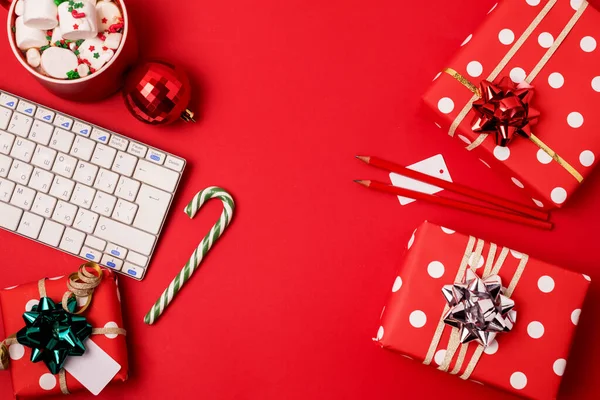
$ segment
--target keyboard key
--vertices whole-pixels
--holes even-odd
[[[65,229],[63,225],[47,219],[45,221],[39,236],[38,240],[46,244],[54,247],[58,247]]]
[[[34,141],[45,146],[49,144],[54,128],[53,126],[47,123],[38,120],[34,120],[29,136],[29,139]]]
[[[8,203],[10,200],[12,196],[15,187],[15,183],[5,179],[0,178],[0,201]]]
[[[0,104],[11,109],[15,109],[17,105],[18,99],[5,93],[0,93]]]
[[[158,151],[154,149],[150,149],[146,155],[146,159],[159,165],[161,165],[164,163],[166,155],[162,152]]]
[[[70,199],[75,183],[69,179],[59,176],[55,176],[50,190],[50,195],[51,195],[67,202]]]
[[[133,223],[133,226],[153,234],[157,234],[161,226],[171,200],[171,194],[143,184],[140,189],[139,193],[135,202],[139,207],[137,214]]]
[[[122,268],[122,272],[124,272],[129,275],[136,278],[140,279],[143,277],[144,273],[144,269],[143,269],[128,262],[125,262]]]
[[[180,175],[173,171],[144,160],[140,160],[134,172],[134,178],[147,184],[172,193],[174,191]]]
[[[73,125],[73,121],[72,119],[60,114],[57,114],[53,122],[55,126],[59,127],[64,129],[71,130],[71,129]]]
[[[107,248],[106,246],[105,252],[113,256],[117,257],[121,259],[124,259],[128,251],[128,250],[120,246],[116,245],[113,243],[108,243]]]
[[[40,169],[36,167],[33,172],[31,179],[28,186],[36,190],[44,193],[48,193],[50,189],[52,182],[54,178],[54,174]]]
[[[42,146],[38,146],[35,150],[33,158],[31,163],[36,166],[42,168],[46,170],[50,170],[54,164],[55,159],[57,154],[56,150],[51,149],[47,147]]]
[[[139,190],[140,182],[125,177],[121,177],[117,186],[115,194],[119,197],[131,202],[133,202],[135,199]]]
[[[20,100],[17,106],[17,111],[27,115],[30,116],[34,116],[36,110],[36,106],[23,100]]]
[[[91,139],[104,144],[108,143],[110,138],[110,134],[107,132],[97,128],[93,128],[91,135]]]
[[[115,173],[101,168],[94,183],[94,188],[110,194],[113,194],[115,190],[119,176]]]
[[[18,160],[13,160],[10,171],[9,172],[8,179],[20,184],[25,185],[29,182],[29,179],[34,168],[30,165]]]
[[[86,238],[85,243],[86,246],[93,248],[102,252],[106,247],[106,241],[102,240],[90,235],[89,234]]]
[[[75,140],[72,148],[70,154],[86,161],[90,160],[94,150],[96,144],[92,140],[81,137],[77,137]]]
[[[53,111],[40,107],[38,107],[35,116],[38,119],[51,123],[53,122],[55,114]]]
[[[131,203],[121,199],[118,199],[115,209],[113,213],[113,218],[130,226],[136,214],[138,208],[138,204]]]
[[[132,142],[131,142],[128,147],[127,152],[141,158],[145,157],[147,151],[147,147],[138,143]]]
[[[7,131],[22,137],[27,137],[33,122],[33,118],[27,116],[16,112],[12,115]]]
[[[4,107],[0,107],[0,129],[2,130],[6,130],[7,128],[12,115],[12,111]]]
[[[18,227],[19,222],[21,218],[23,211],[18,208],[5,203],[0,203],[0,227],[13,231],[15,231]]]
[[[95,230],[94,236],[105,240],[128,249],[144,255],[149,256],[154,246],[156,239],[156,237],[140,230],[105,217],[101,216]]]
[[[92,156],[91,162],[106,169],[110,169],[114,161],[117,150],[102,144],[98,144],[96,147]]]
[[[17,232],[23,235],[33,239],[37,239],[42,227],[44,220],[43,218],[37,215],[27,212],[25,212],[22,217]]]
[[[81,161],[80,161],[77,166],[73,179],[77,182],[90,186],[92,185],[96,177],[97,173],[99,169],[97,166]]]
[[[75,205],[59,200],[52,216],[52,219],[55,221],[68,226],[72,225],[77,211],[77,207]]]
[[[148,257],[142,255],[134,252],[133,251],[129,251],[126,257],[126,260],[130,262],[139,266],[144,267],[147,265],[148,261]]]
[[[10,154],[11,149],[15,139],[15,136],[7,132],[1,131],[0,132],[0,153],[7,155]]]
[[[59,128],[55,128],[50,143],[50,147],[59,151],[63,153],[69,153],[75,136],[72,132]]]
[[[183,170],[185,163],[183,160],[169,155],[166,158],[165,165],[166,167],[175,171],[180,172]]]
[[[20,160],[26,162],[30,162],[36,145],[35,143],[25,139],[17,138],[14,144],[10,154],[12,157]]]
[[[12,163],[12,159],[6,155],[0,154],[0,177],[7,177],[8,173],[9,170]]]
[[[80,252],[80,256],[94,262],[100,262],[102,255],[102,253],[98,251],[91,248],[87,247],[84,246]]]
[[[113,134],[109,142],[109,146],[113,147],[119,150],[126,151],[129,143],[129,141],[125,138],[114,135]]]
[[[90,208],[95,197],[96,191],[90,187],[77,183],[73,192],[72,197],[70,201],[75,204],[86,209]]]
[[[92,205],[92,211],[96,212],[105,216],[110,216],[114,208],[116,201],[116,197],[102,192],[97,192]]]
[[[71,228],[66,228],[65,232],[59,245],[61,249],[70,253],[78,255],[80,252],[86,235],[83,233],[78,231]]]
[[[136,165],[138,161],[138,158],[132,155],[119,151],[117,154],[112,170],[122,175],[129,177],[132,175]]]
[[[107,254],[104,254],[101,260],[101,264],[110,268],[117,270],[121,270],[122,264],[123,266],[123,261],[113,256]]]
[[[73,125],[72,131],[78,134],[86,137],[90,136],[91,132],[92,129],[90,125],[85,124],[79,121],[75,121]]]
[[[15,206],[16,206],[25,210],[29,210],[31,207],[35,197],[36,192],[29,188],[21,185],[17,185],[13,193],[10,203]]]
[[[57,158],[55,163],[52,169],[53,172],[57,174],[68,178],[72,177],[76,168],[77,163],[77,159],[67,155],[60,153]]]
[[[87,233],[91,234],[94,230],[99,217],[99,215],[91,211],[83,209],[79,209],[77,213],[73,227]]]
[[[33,205],[31,209],[32,212],[41,216],[48,219],[52,216],[57,200],[52,197],[42,193],[38,193],[35,198]]]

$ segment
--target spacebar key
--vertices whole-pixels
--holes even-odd
[[[116,244],[138,253],[149,256],[152,250],[156,237],[152,235],[129,226],[101,216],[96,227],[94,235],[99,238]]]

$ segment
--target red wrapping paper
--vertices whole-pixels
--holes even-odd
[[[30,362],[31,349],[24,346],[24,353],[19,359],[14,359],[11,354],[9,369],[12,379],[14,393],[17,398],[36,398],[41,396],[61,394],[60,386],[56,375],[56,383],[53,388],[48,389],[52,380],[52,376],[43,362],[35,363]],[[111,270],[103,269],[103,278],[101,283],[94,291],[91,305],[83,314],[93,328],[112,327],[124,327],[122,318],[117,276]],[[6,337],[15,333],[25,326],[22,316],[29,304],[29,309],[32,304],[40,298],[37,281],[27,284],[0,290],[0,302]],[[89,337],[122,367],[112,381],[126,381],[128,375],[128,362],[125,335],[93,335]],[[67,288],[68,276],[46,279],[45,283],[47,296],[59,304]],[[68,390],[72,393],[87,390],[74,378],[67,371],[66,378]],[[41,380],[44,375],[43,384]]]
[[[482,356],[469,379],[485,385],[490,385],[517,395],[534,399],[552,399],[556,397],[590,280],[588,276],[566,270],[530,257],[512,296],[516,304],[517,320],[511,332],[499,334]],[[425,358],[446,304],[441,290],[444,285],[453,284],[470,237],[425,221],[413,234],[408,244],[408,249],[392,288],[392,293],[381,315],[381,325],[374,340],[384,348],[398,352],[421,363]],[[499,273],[504,287],[509,284],[523,255],[511,249]],[[437,367],[443,360],[450,335],[451,328],[446,325],[430,366]],[[481,276],[491,244],[486,242],[481,253],[483,260],[479,261],[475,271]],[[461,376],[478,344],[470,342],[465,361],[457,376]],[[458,355],[457,351],[448,371],[453,369]],[[502,246],[498,246],[494,261],[499,257]]]
[[[575,168],[584,178],[588,176],[600,157],[600,116],[595,109],[600,97],[600,12],[589,5],[569,34],[531,84],[536,88],[532,106],[542,112],[537,126],[533,126],[533,133]],[[491,134],[481,145],[470,151],[487,166],[503,174],[519,188],[527,190],[536,206],[547,208],[560,207],[581,184],[570,174],[527,138],[518,137],[510,143],[508,149],[497,147]],[[452,68],[477,86],[487,78],[543,9],[549,0],[505,0],[498,3],[483,20],[479,29],[467,38],[456,55],[441,69]],[[494,81],[498,82],[503,76],[511,76],[518,82],[531,72],[563,30],[582,2],[578,0],[559,0],[503,69]],[[444,134],[448,134],[452,123],[474,94],[446,72],[441,72],[424,96],[425,105],[432,111],[432,118]],[[454,137],[465,147],[472,143],[479,135],[472,132],[471,123],[475,113],[471,110],[456,130]]]

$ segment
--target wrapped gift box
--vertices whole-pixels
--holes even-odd
[[[375,341],[384,348],[398,352],[410,358],[467,379],[499,388],[524,397],[536,399],[554,399],[557,394],[590,280],[588,276],[577,273],[531,258],[524,254],[425,222],[413,234],[408,243],[408,249],[392,288],[392,292],[381,316],[381,323]],[[515,287],[511,297],[515,302],[516,320],[512,331],[499,333],[485,350],[475,341],[452,349],[450,339],[453,328],[441,322],[447,304],[442,292],[442,286],[463,280],[459,269],[471,267],[480,277],[493,271],[499,264],[503,287]],[[469,367],[477,351],[481,356],[474,366]],[[440,338],[436,345],[434,337]]]
[[[536,206],[548,208],[560,207],[589,175],[600,157],[600,116],[595,109],[600,97],[600,12],[583,0],[501,0],[485,17],[472,15],[465,8],[465,15],[484,19],[478,30],[467,37],[455,57],[446,64],[424,96],[424,101],[434,120],[444,133],[453,136],[487,166],[502,173],[519,188],[527,190]],[[484,138],[473,131],[472,124],[475,114],[470,105],[472,100],[478,98],[467,86],[479,87],[483,79],[497,83],[504,77],[510,77],[516,84],[528,80],[535,89],[531,105],[540,112],[539,122],[532,128],[534,135],[562,158],[563,166],[528,138],[518,136],[506,147],[497,146],[492,134],[479,143]],[[538,65],[542,68],[533,76]],[[561,42],[561,34],[566,35]],[[453,76],[452,69],[458,74]]]
[[[9,367],[12,379],[14,393],[17,398],[36,398],[46,395],[62,394],[59,382],[59,376],[50,373],[44,362],[33,363],[30,361],[31,349],[17,343],[9,347],[10,360]],[[103,278],[99,286],[95,288],[90,306],[83,314],[92,328],[123,328],[123,323],[117,277],[112,271],[103,269]],[[38,304],[40,297],[38,282],[34,282],[27,284],[21,285],[0,290],[0,302],[5,332],[5,337],[14,334],[24,327],[23,313],[30,310],[34,305]],[[89,340],[93,342],[121,367],[112,381],[125,381],[128,376],[128,361],[125,335],[109,334],[93,334],[84,343],[89,350]],[[46,294],[59,306],[62,298],[67,289],[68,276],[45,279]],[[86,390],[83,384],[66,371],[66,385],[70,393]],[[102,369],[104,364],[97,368]],[[67,358],[68,364],[71,358]],[[74,359],[81,357],[70,357]]]

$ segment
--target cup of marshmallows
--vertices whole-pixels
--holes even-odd
[[[8,29],[13,51],[21,63],[49,89],[59,95],[75,100],[96,100],[106,96],[121,88],[124,70],[137,59],[137,45],[129,24],[126,8],[122,0],[15,0],[9,9]]]

